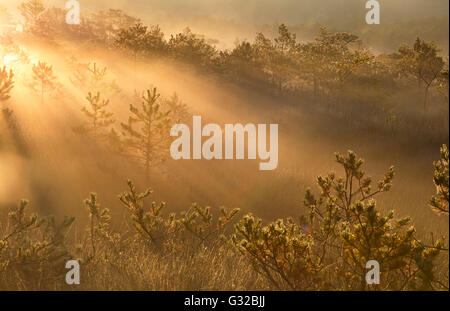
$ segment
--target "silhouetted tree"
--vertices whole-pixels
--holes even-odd
[[[439,213],[449,215],[449,153],[447,145],[442,145],[440,150],[441,160],[437,161],[433,163],[434,167],[434,172],[433,181],[436,187],[437,194],[430,199],[430,205],[435,212]]]
[[[114,42],[116,36],[122,29],[126,29],[140,22],[140,20],[134,17],[130,16],[121,10],[113,9],[107,9],[109,10],[93,13],[89,21],[92,26],[95,37],[99,38],[100,40],[105,41],[109,44]]]
[[[183,32],[179,33],[174,36],[172,34],[168,44],[170,53],[173,57],[177,59],[181,59],[187,62],[201,66],[209,65],[214,57],[215,57],[217,52],[215,48],[209,44],[205,39],[200,37],[192,32],[189,28],[185,28]]]
[[[27,0],[29,1],[22,2],[18,7],[21,14],[24,18],[27,24],[31,26],[34,26],[38,20],[40,16],[45,10],[45,8],[42,1],[40,0]]]
[[[130,109],[131,115],[128,120],[128,124],[121,123],[123,136],[125,137],[125,143],[128,148],[130,155],[144,165],[146,179],[148,182],[150,167],[164,160],[165,158],[166,147],[168,146],[169,138],[170,117],[169,116],[170,111],[162,111],[159,101],[160,96],[155,87],[152,91],[148,90],[142,97],[141,109],[138,108],[131,104]]]
[[[33,73],[33,78],[39,85],[41,96],[41,103],[44,104],[44,98],[45,92],[56,88],[56,77],[54,76],[52,66],[44,62],[39,61],[37,65],[33,65],[32,69]]]
[[[12,70],[11,69],[8,71],[5,66],[0,70],[0,102],[7,101],[10,97],[10,92],[14,86],[14,75]]]
[[[100,67],[94,62],[93,64],[87,63],[80,63],[73,57],[68,60],[68,61],[72,68],[73,72],[72,76],[70,78],[71,82],[77,87],[82,89],[84,91],[94,93],[98,92],[103,93],[109,98],[111,98],[118,94],[121,91],[115,80],[111,80],[107,79],[108,73],[107,67]]]
[[[109,100],[102,99],[99,92],[95,95],[89,92],[86,100],[88,101],[89,105],[82,108],[82,111],[90,121],[84,127],[85,130],[93,133],[94,138],[98,138],[100,134],[105,134],[106,130],[110,125],[114,124],[115,120],[112,113],[105,110],[109,103]]]
[[[366,50],[351,47],[358,43],[358,36],[351,34],[342,32],[332,33],[325,28],[321,28],[319,35],[314,41],[304,44],[300,47],[302,60],[301,63],[306,72],[310,74],[314,87],[314,95],[317,97],[321,89],[326,96],[335,91],[340,91],[343,85],[356,70],[360,65],[365,63],[369,60],[370,56]]]
[[[444,66],[444,61],[442,57],[438,55],[439,50],[433,42],[426,42],[418,38],[417,38],[412,49],[406,45],[400,47],[397,55],[403,74],[405,75],[414,77],[417,81],[419,88],[424,88],[423,112],[424,116],[426,115],[429,90],[432,85],[439,77]]]
[[[174,124],[177,123],[186,123],[191,117],[187,105],[181,101],[177,93],[175,92],[170,98],[166,99],[164,99],[165,104],[170,111],[170,116]]]
[[[137,59],[140,54],[156,52],[161,52],[165,47],[164,36],[159,26],[157,25],[150,28],[139,23],[138,23],[126,29],[121,29],[116,36],[115,41],[115,46],[126,50],[131,52],[133,57],[134,65],[134,84],[136,84],[136,67]]]

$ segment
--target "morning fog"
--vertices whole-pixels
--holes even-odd
[[[224,135],[221,127],[217,124],[211,123],[202,126],[201,116],[193,116],[192,129],[192,141],[191,138],[191,130],[189,126],[185,124],[175,124],[171,129],[169,134],[173,137],[178,137],[172,143],[170,147],[170,153],[172,158],[176,160],[183,159],[204,159],[208,160],[217,159],[223,159],[227,160],[238,159],[245,159],[245,151],[247,150],[247,159],[260,159],[259,170],[274,170],[278,165],[278,124],[270,124],[269,129],[270,134],[267,134],[267,124],[256,124],[248,123],[245,126],[239,123],[235,124],[225,124],[224,129]],[[268,144],[269,150],[266,149]]]

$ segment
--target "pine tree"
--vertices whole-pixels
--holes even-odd
[[[0,71],[0,102],[7,101],[10,97],[10,92],[14,86],[14,75],[12,70],[7,71],[6,67],[4,66]]]
[[[115,44],[118,48],[123,49],[132,53],[133,60],[134,66],[134,85],[136,85],[136,69],[138,56],[143,53],[150,52],[157,52],[159,53],[165,50],[165,45],[164,36],[159,26],[154,26],[149,29],[145,26],[140,23],[138,23],[128,28],[120,30],[116,37]]]
[[[399,59],[399,64],[403,74],[406,76],[410,76],[415,78],[419,88],[423,88],[424,93],[423,106],[423,115],[425,118],[428,107],[428,97],[430,88],[439,78],[444,67],[444,59],[440,56],[438,47],[432,42],[426,42],[417,37],[412,49],[406,45],[404,45],[399,48],[398,54],[394,55]]]
[[[189,27],[187,27],[180,33],[174,36],[172,35],[168,43],[168,47],[170,52],[173,57],[177,59],[181,59],[186,62],[187,62],[201,66],[206,66],[210,64],[213,59],[217,54],[216,48],[208,43],[205,39],[200,36],[193,33]]]
[[[45,10],[45,8],[41,0],[27,0],[29,1],[22,2],[19,7],[19,10],[21,14],[29,25],[32,26],[37,22],[40,16]]]
[[[146,181],[149,177],[150,167],[164,160],[165,158],[165,147],[168,145],[170,120],[169,115],[170,111],[163,111],[159,103],[160,94],[158,93],[156,87],[152,91],[148,90],[142,97],[141,110],[131,104],[130,107],[131,116],[129,117],[128,124],[121,123],[123,134],[126,138],[125,142],[131,155],[144,165]],[[135,127],[140,125],[140,129]]]
[[[110,228],[111,218],[109,209],[105,208],[101,208],[98,198],[96,193],[90,193],[89,198],[84,200],[85,206],[89,214],[89,226],[88,228],[90,244],[91,244],[91,249],[88,256],[88,260],[96,258],[96,254],[100,254],[102,253],[106,255],[108,245],[114,247],[118,240],[120,238],[118,234],[113,234]]]
[[[175,92],[170,98],[166,99],[165,98],[165,103],[170,111],[171,111],[171,117],[173,122],[176,123],[186,123],[191,117],[189,110],[186,104],[181,100],[180,99],[177,93]]]
[[[10,131],[10,134],[16,146],[19,153],[25,156],[29,155],[28,154],[28,149],[19,124],[16,118],[12,109],[6,107],[0,106],[3,119],[4,119]],[[10,92],[14,86],[14,75],[11,69],[9,73],[4,66],[0,73],[0,104],[10,98]],[[0,116],[0,120],[2,119]]]
[[[108,71],[107,67],[99,67],[95,61],[92,65],[89,63],[79,63],[75,57],[69,59],[70,64],[73,69],[73,73],[70,79],[73,84],[77,87],[88,92],[97,92],[106,93],[108,96],[110,98],[119,93],[120,89],[117,84],[115,80],[111,80],[107,79]]]
[[[431,198],[430,203],[429,203],[433,210],[441,214],[449,215],[449,153],[448,148],[445,144],[440,148],[441,160],[437,161],[433,163],[434,167],[434,172],[433,181],[436,187],[437,194]]]
[[[14,85],[14,75],[12,70],[7,71],[5,65],[0,71],[0,103],[7,101],[10,97],[10,93]],[[16,123],[14,119],[13,112],[10,108],[3,107],[3,103],[0,107],[4,118],[9,128],[13,130],[17,128]]]
[[[433,273],[434,262],[440,251],[443,242],[439,240],[431,247],[427,247],[418,240],[415,229],[409,217],[395,219],[393,210],[384,216],[377,210],[374,198],[382,193],[390,191],[394,175],[394,170],[391,166],[381,180],[372,189],[372,179],[366,175],[363,169],[364,161],[356,156],[352,150],[346,156],[336,153],[336,160],[343,168],[345,173],[342,178],[333,173],[318,177],[316,181],[321,191],[317,199],[309,189],[306,193],[304,203],[310,211],[308,219],[302,218],[303,226],[308,228],[314,238],[321,264],[335,267],[333,275],[337,279],[341,279],[341,285],[348,289],[368,290],[373,289],[365,281],[366,270],[365,265],[369,260],[375,260],[380,264],[383,281],[379,288],[388,284],[390,289],[402,290],[407,289],[432,289],[435,282],[435,277]]]
[[[4,233],[0,238],[0,288],[7,288],[14,284],[19,284],[23,288],[34,290],[45,290],[54,289],[57,284],[56,280],[63,280],[66,272],[65,267],[66,261],[72,258],[66,245],[67,239],[67,233],[71,226],[75,218],[71,217],[66,217],[58,224],[53,216],[42,218],[35,214],[31,214],[27,213],[29,202],[25,200],[21,200],[17,207],[11,210],[8,216],[8,222],[0,227],[0,232]]]
[[[134,184],[130,179],[127,182],[129,190],[124,192],[119,195],[119,199],[128,211],[131,217],[132,225],[141,239],[148,245],[152,247],[159,246],[159,248],[168,242],[172,238],[182,229],[179,222],[175,218],[175,214],[172,213],[165,217],[162,212],[166,205],[164,201],[158,203],[154,201],[147,207],[144,203],[145,199],[148,199],[152,192],[151,188],[142,193],[138,193]],[[164,248],[159,250],[165,250]]]
[[[35,82],[39,84],[39,87],[41,95],[41,104],[45,103],[44,102],[44,98],[45,92],[56,88],[56,78],[53,73],[53,67],[44,62],[39,61],[37,65],[33,65],[32,69],[33,73],[33,78]]]
[[[103,67],[103,68],[96,66],[98,65],[94,62],[92,66],[88,66],[88,71],[90,75],[89,88],[94,91],[96,90],[99,91],[104,91],[107,87],[108,86],[106,81],[105,81],[107,73],[107,67]]]
[[[84,130],[93,133],[94,138],[96,138],[100,135],[111,125],[115,123],[115,121],[113,118],[113,113],[109,112],[104,109],[109,105],[109,100],[101,99],[101,96],[99,92],[94,96],[90,91],[86,99],[90,104],[86,107],[82,108],[83,113],[88,117],[90,121],[84,128]]]

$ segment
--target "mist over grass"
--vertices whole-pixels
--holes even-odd
[[[411,75],[397,75],[398,63],[379,49],[396,53],[403,40],[411,46],[418,35],[427,42],[436,40],[443,50],[436,57],[444,57],[448,44],[448,30],[440,27],[448,21],[448,1],[427,2],[418,0],[409,2],[407,10],[403,1],[383,2],[383,24],[374,29],[363,24],[364,8],[359,1],[264,1],[242,3],[235,1],[135,1],[81,2],[83,10],[102,10],[110,7],[125,8],[128,13],[151,25],[161,24],[168,45],[170,34],[179,34],[185,26],[191,26],[198,41],[204,44],[207,56],[174,44],[162,52],[154,51],[133,57],[131,50],[115,45],[114,37],[101,40],[87,36],[71,37],[73,29],[55,31],[54,38],[32,27],[23,34],[5,34],[2,38],[0,61],[8,54],[6,67],[14,69],[15,83],[8,100],[2,101],[2,109],[12,109],[14,120],[2,116],[0,124],[0,224],[7,224],[7,214],[23,197],[30,200],[30,209],[44,216],[55,215],[59,221],[65,215],[76,216],[75,225],[68,234],[68,250],[90,265],[86,275],[91,282],[83,285],[85,289],[278,289],[275,285],[253,270],[246,258],[233,253],[214,233],[212,242],[185,236],[167,239],[169,254],[164,253],[164,248],[142,239],[142,231],[135,233],[129,211],[117,196],[127,189],[126,180],[132,179],[139,192],[152,187],[151,201],[166,201],[165,214],[191,211],[191,202],[211,207],[214,215],[219,214],[219,207],[241,208],[240,218],[250,212],[269,223],[278,218],[292,217],[297,220],[310,212],[304,203],[306,190],[311,187],[317,193],[316,178],[332,171],[342,176],[342,165],[337,163],[332,153],[354,150],[365,160],[365,170],[378,181],[392,164],[396,171],[391,190],[377,197],[378,210],[384,214],[394,209],[398,217],[411,216],[418,237],[428,243],[442,237],[448,242],[448,217],[440,217],[428,206],[431,196],[436,195],[432,163],[440,158],[439,147],[448,143],[448,89],[436,82],[432,88],[425,117],[423,113],[423,91]],[[89,121],[81,109],[89,104],[86,98],[89,87],[74,84],[79,70],[92,69],[95,62],[97,68],[106,68],[101,94],[109,102],[107,109],[114,114],[115,123],[111,127],[125,140],[121,123],[127,123],[130,113],[130,103],[140,107],[142,91],[158,88],[163,108],[175,94],[185,106],[185,124],[192,126],[192,115],[201,115],[204,123],[244,123],[279,124],[279,166],[275,171],[260,172],[257,160],[176,161],[171,159],[167,147],[164,162],[151,168],[149,179],[144,176],[142,164],[117,148],[126,146],[116,141],[110,142],[78,130]],[[384,76],[372,75],[378,63],[370,62],[339,88],[335,78],[319,77],[324,80],[315,93],[310,76],[290,79],[291,62],[288,66],[261,65],[264,70],[254,72],[251,61],[232,49],[236,38],[244,48],[255,44],[255,31],[263,31],[274,46],[280,27],[279,22],[288,22],[290,34],[297,33],[297,42],[306,43],[318,37],[319,24],[326,23],[331,36],[337,31],[355,31],[368,49],[377,51],[372,57],[387,67],[380,70]],[[85,201],[91,191],[96,193],[102,208],[107,207],[112,218],[110,230],[122,236],[105,242],[98,237],[99,247],[79,247],[92,241],[92,232],[86,231],[93,217]],[[33,68],[40,60],[51,66],[58,86],[42,95],[33,78]],[[40,289],[40,283],[33,279],[29,282],[1,284],[0,288]],[[448,284],[448,253],[437,261],[438,273]],[[216,64],[225,46],[231,55],[225,69]],[[43,283],[42,288],[67,288],[59,283]],[[348,53],[365,51],[356,44]],[[16,1],[7,0],[8,9],[18,6]],[[46,1],[46,5],[62,6],[59,1]],[[333,284],[333,288],[346,289],[343,284]],[[230,226],[221,233],[228,234],[234,229]],[[207,55],[216,45],[221,50]],[[317,68],[324,64],[316,60],[313,67]],[[102,277],[95,278],[96,271],[102,271]],[[115,261],[105,260],[110,254]],[[43,262],[52,264],[51,260],[44,258]],[[20,50],[26,57],[20,59]],[[294,289],[285,285],[281,289]]]

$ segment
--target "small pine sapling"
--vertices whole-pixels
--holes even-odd
[[[118,245],[121,239],[120,234],[112,233],[111,226],[111,218],[109,209],[101,207],[96,193],[91,193],[88,199],[85,199],[84,203],[89,215],[89,224],[88,228],[89,236],[90,251],[85,262],[88,262],[96,258],[97,254],[100,254],[106,258],[110,255],[110,250],[117,254],[118,252]]]
[[[66,246],[66,235],[74,220],[74,217],[65,217],[61,223],[57,223],[53,217],[40,218],[35,214],[28,215],[25,210],[28,206],[28,201],[22,200],[15,209],[9,213],[9,223],[5,229],[6,235],[0,239],[0,267],[2,270],[2,277],[0,280],[0,288],[7,288],[13,283],[17,283],[22,290],[44,290],[53,289],[64,280],[63,276],[66,272],[65,267],[65,262],[71,257]]]
[[[315,249],[325,270],[330,272],[327,279],[334,278],[338,288],[365,290],[372,289],[365,281],[366,263],[370,260],[376,260],[380,265],[382,282],[380,286],[392,289],[402,290],[406,288],[430,288],[434,279],[433,272],[433,261],[439,253],[438,247],[441,242],[437,241],[435,247],[427,248],[417,239],[415,230],[408,217],[395,220],[393,211],[386,216],[382,216],[377,210],[374,197],[391,189],[394,173],[393,167],[389,168],[385,175],[378,183],[375,189],[372,189],[372,179],[366,176],[362,168],[364,161],[358,158],[352,150],[345,156],[335,153],[336,161],[343,166],[345,177],[337,177],[335,173],[330,173],[326,176],[319,176],[316,181],[321,192],[317,200],[308,188],[304,202],[309,211],[309,219],[302,218],[303,225],[315,240]]]
[[[163,202],[158,203],[153,201],[147,209],[144,205],[144,199],[148,198],[151,194],[153,190],[149,189],[142,193],[138,193],[134,184],[132,181],[128,180],[129,191],[126,191],[119,195],[119,198],[122,204],[126,207],[130,214],[133,227],[134,227],[139,238],[147,242],[145,243],[154,249],[161,250],[163,245],[167,245],[176,234],[180,232],[181,227],[175,218],[175,214],[170,214],[166,219],[162,213],[162,209],[167,205]]]
[[[444,143],[440,149],[441,160],[437,161],[433,163],[434,167],[434,172],[433,181],[436,187],[436,195],[432,197],[429,204],[433,210],[440,214],[449,215],[449,153],[448,148]]]
[[[220,215],[215,221],[210,207],[202,207],[194,202],[188,211],[181,214],[181,218],[180,220],[186,230],[192,234],[199,241],[199,245],[204,245],[213,241],[220,241],[219,237],[223,236],[225,229],[233,220],[239,211],[238,207],[228,212],[224,207],[220,208]]]
[[[113,113],[109,112],[105,109],[109,105],[109,100],[102,99],[99,92],[95,95],[89,92],[86,98],[89,104],[89,105],[82,108],[82,112],[85,114],[89,121],[82,129],[87,132],[92,132],[94,138],[105,137],[107,132],[108,127],[115,123],[115,119],[113,117]]]
[[[264,226],[261,219],[255,218],[251,213],[243,217],[235,227],[235,232],[231,237],[231,243],[241,254],[249,260],[256,272],[263,276],[274,286],[279,290],[287,289],[292,290],[312,290],[321,284],[316,276],[320,269],[319,261],[314,255],[312,251],[313,241],[312,237],[303,233],[301,227],[290,218],[286,220],[279,219]]]

